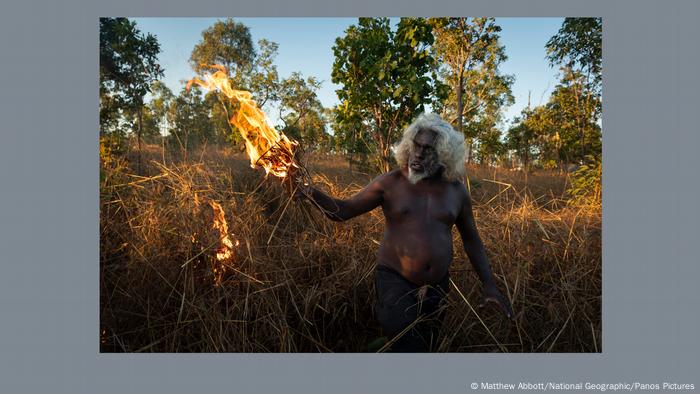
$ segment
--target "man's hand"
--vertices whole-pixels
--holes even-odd
[[[300,200],[304,199],[306,197],[310,197],[312,192],[312,187],[306,182],[299,178],[294,179],[294,183],[295,181],[294,197]]]
[[[510,320],[514,320],[514,315],[513,311],[509,302],[500,292],[495,285],[491,285],[484,288],[484,296],[482,302],[479,306],[479,308],[483,308],[488,304],[496,304],[501,310]]]

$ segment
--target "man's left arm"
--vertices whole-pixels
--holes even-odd
[[[502,295],[498,289],[489,264],[482,241],[478,233],[473,214],[471,199],[464,185],[461,185],[461,205],[460,212],[456,221],[456,225],[462,239],[464,248],[471,263],[482,283],[484,288],[484,298],[482,306],[488,303],[494,303],[498,305],[503,312],[509,319],[513,319],[514,315],[510,304],[506,298]]]

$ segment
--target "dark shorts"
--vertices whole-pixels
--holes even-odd
[[[385,336],[391,341],[396,338],[395,342],[391,346],[391,351],[398,352],[420,352],[435,351],[438,343],[437,339],[444,315],[446,296],[449,291],[449,274],[445,276],[439,283],[432,285],[419,286],[405,279],[401,274],[390,268],[381,264],[377,266],[375,277],[375,285],[377,297],[377,302],[375,306],[376,317],[382,327]],[[421,320],[411,328],[406,330],[419,316]]]

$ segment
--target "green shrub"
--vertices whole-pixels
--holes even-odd
[[[600,204],[602,199],[602,162],[601,158],[589,154],[586,158],[586,163],[580,167],[572,174],[571,181],[571,185],[568,191],[571,198],[571,202],[575,204]]]

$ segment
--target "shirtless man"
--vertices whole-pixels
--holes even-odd
[[[422,352],[434,349],[438,331],[443,315],[442,303],[449,289],[448,270],[453,258],[452,227],[456,225],[471,263],[483,284],[484,302],[497,304],[509,319],[514,317],[511,306],[498,290],[474,221],[470,196],[461,180],[464,175],[464,138],[436,114],[423,114],[405,130],[401,141],[395,148],[395,157],[400,168],[379,176],[359,192],[347,200],[335,199],[310,186],[302,186],[302,193],[329,218],[336,221],[345,221],[381,206],[385,217],[386,226],[378,254],[378,263],[375,281],[377,295],[376,314],[386,336],[393,341],[392,351]],[[408,328],[420,316],[419,322]]]

